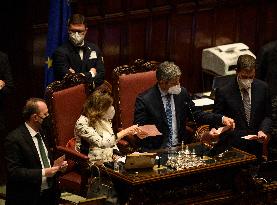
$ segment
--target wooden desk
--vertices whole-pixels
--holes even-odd
[[[222,157],[216,157],[205,160],[204,165],[178,171],[172,168],[168,167],[158,170],[151,169],[131,170],[126,170],[123,168],[118,172],[113,171],[113,169],[101,167],[101,171],[105,172],[112,178],[122,204],[126,203],[131,204],[194,204],[192,203],[201,204],[214,204],[233,200],[236,191],[243,192],[244,176],[240,175],[241,170],[246,168],[256,160],[255,156],[239,150],[232,148],[228,152],[224,153]],[[197,143],[188,145],[190,150],[195,149],[197,155],[201,155],[207,151],[206,147],[199,143]],[[164,166],[167,160],[167,150],[158,150],[158,154],[162,157],[162,165]]]

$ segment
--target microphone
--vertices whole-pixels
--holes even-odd
[[[189,103],[186,101],[185,104],[188,108],[189,110],[189,114],[191,115],[192,119],[193,122],[196,127],[198,126],[198,124],[195,119],[194,116],[194,112],[193,114],[192,109]],[[200,140],[199,134],[197,129],[196,128],[194,135],[195,138],[199,140]]]

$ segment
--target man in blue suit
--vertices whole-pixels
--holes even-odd
[[[68,73],[82,73],[86,78],[88,83],[94,83],[96,87],[102,84],[104,80],[104,76],[105,72],[104,67],[103,58],[99,48],[96,45],[85,40],[86,35],[88,30],[84,16],[79,14],[73,14],[69,20],[68,29],[69,37],[69,41],[57,48],[53,55],[53,65],[55,80],[62,80],[64,76]]]
[[[271,100],[268,85],[262,81],[254,78],[255,76],[256,62],[254,57],[250,55],[242,55],[238,57],[236,75],[228,84],[217,90],[215,96],[215,101],[214,112],[218,114],[228,115],[235,120],[236,124],[233,135],[233,145],[241,149],[256,155],[259,159],[262,155],[263,147],[263,142],[267,143],[271,129],[272,124],[271,115]]]
[[[185,131],[186,122],[189,118],[194,120],[200,124],[222,124],[233,127],[235,122],[231,119],[220,114],[215,114],[202,111],[196,108],[188,92],[185,88],[180,86],[180,81],[181,71],[179,67],[173,63],[167,61],[160,64],[156,72],[157,84],[144,92],[138,95],[135,105],[134,124],[144,125],[149,124],[154,124],[162,134],[161,136],[149,137],[141,141],[141,145],[143,149],[155,149],[176,146],[182,141],[189,144],[190,140]]]

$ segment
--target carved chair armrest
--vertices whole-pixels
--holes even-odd
[[[71,149],[65,147],[59,146],[57,146],[57,151],[61,153],[66,155],[66,159],[67,158],[76,162],[83,165],[88,165],[89,159],[89,157],[83,154]]]
[[[122,146],[129,146],[129,142],[128,141],[124,139],[120,139],[117,144],[117,145]]]

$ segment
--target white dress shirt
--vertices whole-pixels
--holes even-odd
[[[45,168],[43,163],[39,149],[38,142],[37,138],[35,137],[38,132],[34,131],[26,122],[25,124],[31,136],[37,150],[40,160],[42,168],[42,178],[41,191],[49,188],[48,185],[47,181],[47,177],[45,177],[45,172],[44,168]],[[46,147],[43,141],[42,140],[44,148],[46,152],[46,156],[48,156],[48,152]],[[50,165],[50,161],[48,158],[49,163]]]

